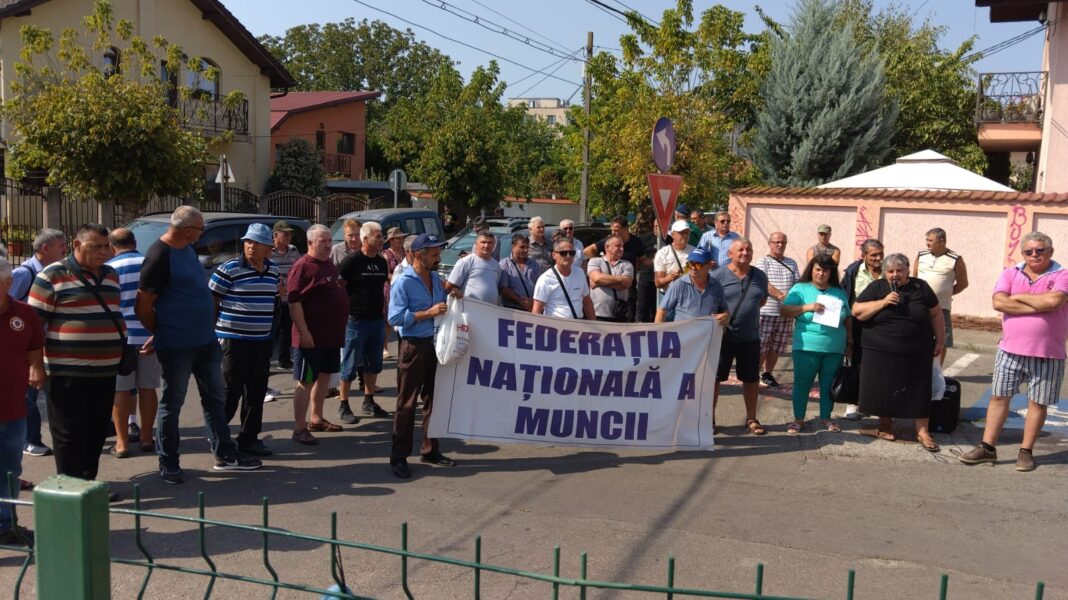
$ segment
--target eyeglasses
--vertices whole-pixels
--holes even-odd
[[[1022,254],[1029,257],[1033,256],[1040,257],[1044,255],[1049,249],[1044,247],[1042,248],[1037,248],[1022,250]]]
[[[574,229],[574,227],[570,227],[561,227],[559,228],[560,230],[569,231]]]
[[[730,219],[722,220],[723,219],[716,221],[719,223],[724,223],[728,224],[732,222],[731,221]]]
[[[205,227],[191,226],[186,226],[185,229],[194,229],[203,232],[205,231]]]
[[[576,255],[576,251],[574,250],[568,250],[564,251],[554,251],[559,255],[565,257],[572,257]]]

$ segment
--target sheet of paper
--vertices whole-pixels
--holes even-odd
[[[839,327],[843,305],[842,300],[834,296],[821,294],[816,297],[816,302],[824,306],[824,311],[821,313],[813,313],[812,322],[835,328]]]

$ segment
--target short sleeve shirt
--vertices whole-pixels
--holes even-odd
[[[721,313],[728,310],[724,300],[723,288],[718,281],[710,277],[704,290],[698,290],[689,273],[670,283],[661,301],[659,308],[670,313],[674,311],[675,321],[687,320]]]
[[[287,284],[287,290],[290,304],[300,303],[307,327],[312,336],[316,349],[339,349],[343,347],[349,306],[348,300],[339,271],[331,260],[319,260],[306,254],[296,262],[290,272]],[[292,347],[300,347],[300,333],[295,323],[292,328]]]
[[[654,272],[670,275],[682,270],[684,273],[688,271],[688,257],[694,247],[688,244],[683,250],[677,250],[670,244],[659,249],[654,256]]]
[[[625,301],[628,299],[629,289],[621,290],[615,290],[605,287],[591,287],[590,297],[594,307],[596,316],[603,317],[614,317],[613,305],[615,300]],[[598,272],[611,275],[634,277],[634,270],[633,265],[625,260],[618,260],[615,265],[610,265],[607,259],[599,257],[590,260],[587,266],[587,274]]]
[[[792,286],[782,304],[793,306],[800,306],[815,302],[820,295],[832,296],[842,301],[842,309],[840,314],[838,327],[833,327],[813,322],[814,312],[804,312],[796,318],[793,336],[793,349],[810,352],[845,354],[847,337],[844,323],[849,314],[848,299],[842,288],[833,286],[826,290],[821,290],[811,283],[805,282]]]
[[[756,261],[755,266],[766,274],[770,284],[783,293],[788,293],[800,277],[797,264],[792,258],[784,257],[780,260],[768,255]],[[780,302],[776,298],[769,296],[767,303],[760,310],[761,316],[779,316],[781,308]]]
[[[156,327],[153,343],[157,349],[184,349],[193,348],[216,342],[215,331],[215,308],[211,292],[208,287],[208,278],[191,245],[178,249],[158,239],[147,251],[141,269],[139,288],[158,295],[155,305]]]
[[[639,265],[641,258],[645,256],[645,244],[637,235],[630,235],[626,242],[624,242],[622,259],[634,265]],[[597,251],[600,256],[604,253],[606,238],[596,242]]]
[[[26,304],[10,298],[6,311],[0,314],[0,424],[24,418],[27,414],[27,405],[25,399],[29,367],[28,352],[42,348],[44,344],[44,330],[35,310]]]
[[[509,289],[521,298],[531,298],[538,278],[542,272],[537,263],[528,259],[521,269],[518,263],[509,257],[501,260],[499,264],[502,270],[501,287]],[[504,305],[511,308],[519,308],[518,306],[502,297]]]
[[[454,268],[449,274],[448,282],[460,288],[465,298],[470,298],[493,304],[499,304],[502,271],[499,262],[492,258],[484,259],[474,254],[470,254],[458,260]]]
[[[731,321],[728,327],[727,340],[734,342],[747,342],[759,339],[759,315],[761,304],[768,295],[768,280],[763,271],[752,267],[744,279],[752,279],[747,288],[744,298],[740,297],[745,280],[738,277],[730,269],[721,267],[712,272],[711,277],[723,287],[727,310],[731,312]]]
[[[929,353],[934,347],[934,333],[929,311],[938,305],[937,297],[927,283],[917,278],[910,278],[906,284],[897,288],[902,301],[897,305],[886,307],[862,323],[863,331],[861,342],[863,348],[895,354]],[[856,297],[856,302],[868,302],[884,299],[891,291],[890,283],[885,279],[879,279],[874,281]]]
[[[720,236],[717,231],[714,229],[705,233],[702,237],[698,245],[701,248],[711,251],[713,255],[713,259],[719,268],[725,266],[731,262],[728,252],[733,241],[742,237],[737,233],[731,230],[724,236]]]
[[[1060,359],[1066,359],[1065,344],[1068,333],[1068,303],[1053,311],[1022,315],[1003,314],[1002,338],[998,345],[1003,351],[1026,356]],[[1012,295],[1022,293],[1040,294],[1055,291],[1068,294],[1068,271],[1054,261],[1047,271],[1032,281],[1024,271],[1024,263],[1005,269],[996,284],[993,294],[1002,293]]]
[[[380,254],[370,258],[358,249],[344,258],[339,266],[339,273],[343,280],[348,297],[348,315],[354,319],[375,320],[384,318],[386,297],[384,295],[384,289],[390,277],[388,262],[385,257]]]
[[[559,275],[561,279],[557,280],[557,272],[554,268],[546,271],[541,275],[536,283],[533,298],[544,303],[544,314],[549,316],[572,319],[576,317],[582,319],[584,315],[583,308],[583,298],[590,295],[590,290],[585,273],[577,268],[573,268],[568,276]],[[567,296],[560,285],[561,280],[566,286]],[[571,308],[568,307],[567,297],[571,302]]]

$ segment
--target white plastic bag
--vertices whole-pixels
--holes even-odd
[[[946,384],[939,357],[933,357],[932,370],[932,401],[941,401],[945,394],[946,388]]]
[[[469,345],[469,332],[466,314],[463,312],[462,301],[450,295],[447,302],[447,310],[440,324],[435,342],[435,348],[438,361],[442,365],[448,365],[456,363],[468,353]]]

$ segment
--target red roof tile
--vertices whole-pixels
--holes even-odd
[[[371,100],[380,96],[382,92],[376,91],[318,91],[314,92],[291,92],[287,94],[270,98],[270,111],[297,111],[350,102]]]
[[[831,197],[885,197],[906,200],[915,200],[936,198],[949,200],[1034,202],[1051,203],[1068,203],[1068,192],[997,192],[993,191],[893,190],[874,188],[839,188],[755,186],[736,189],[731,191],[731,195],[748,196],[758,195],[769,196]]]

